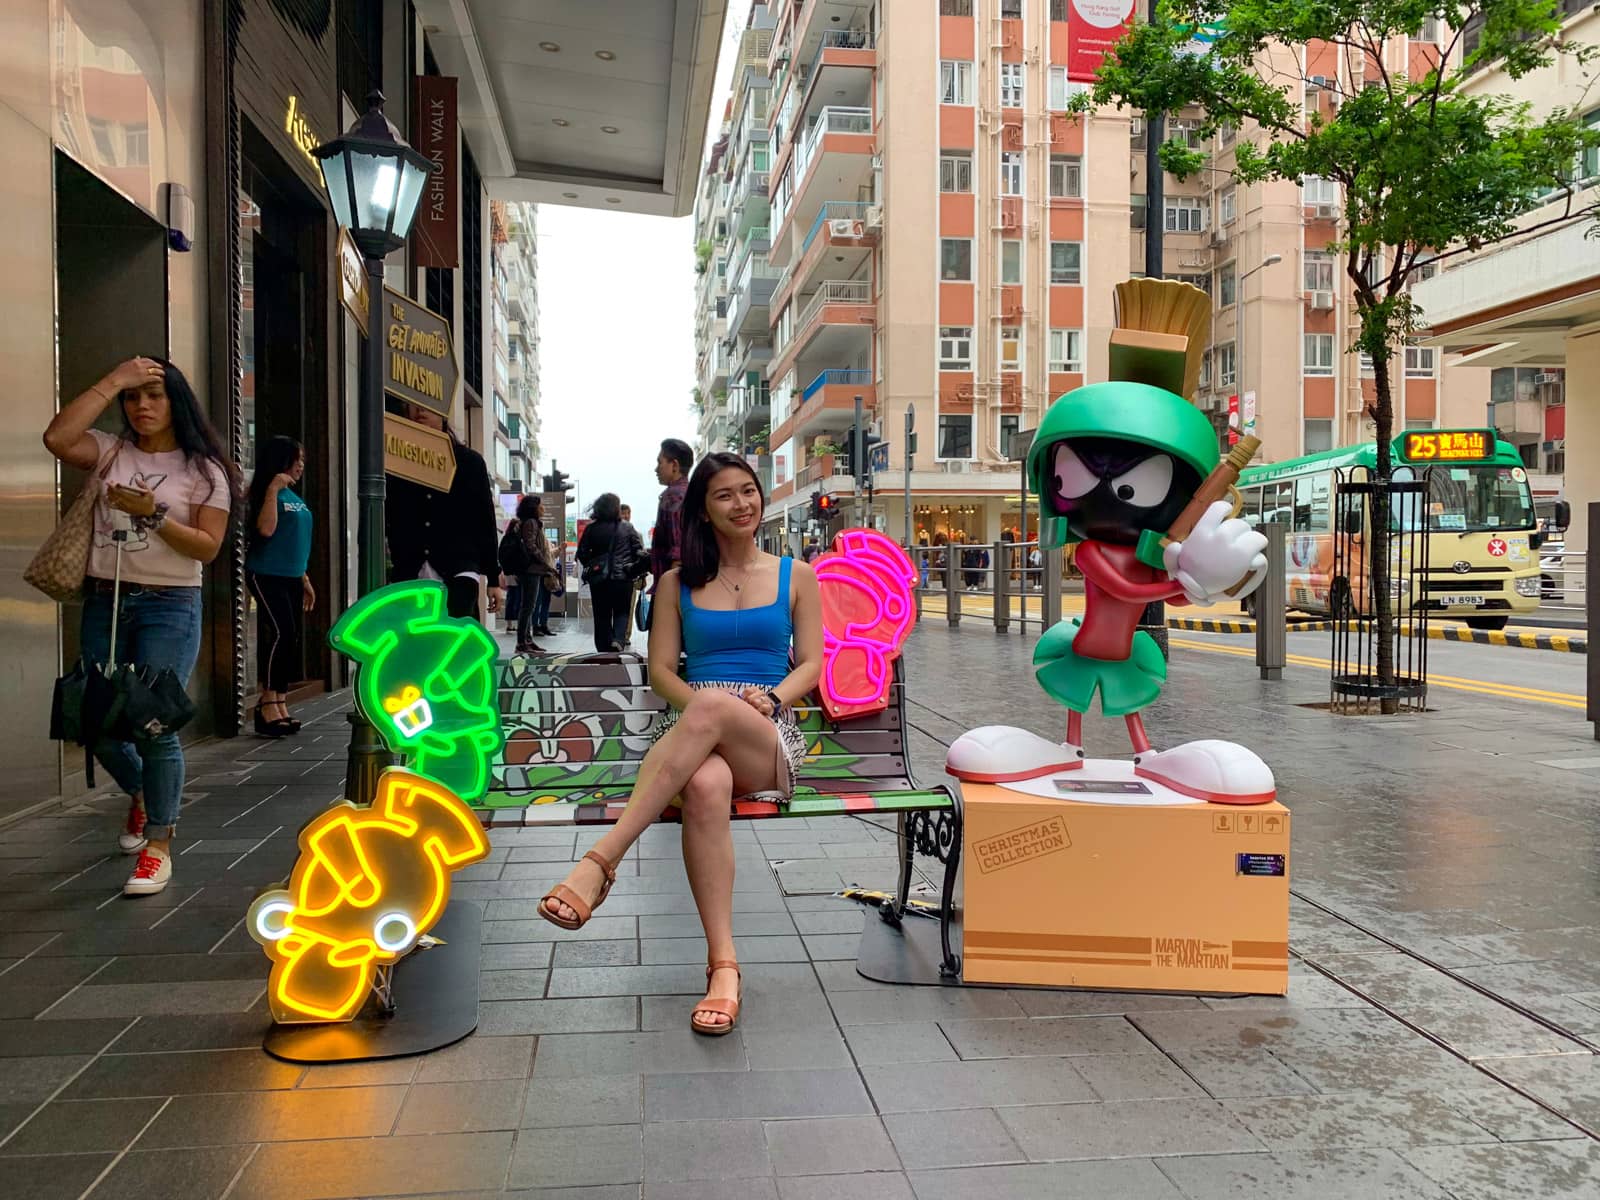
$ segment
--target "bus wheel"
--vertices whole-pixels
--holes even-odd
[[[1252,593],[1241,600],[1240,605],[1241,610],[1244,615],[1252,619],[1256,618],[1256,595]]]
[[[1492,617],[1468,617],[1464,619],[1466,624],[1470,628],[1478,630],[1503,630],[1508,622],[1507,616],[1494,616]]]

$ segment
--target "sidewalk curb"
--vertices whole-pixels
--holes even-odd
[[[1430,639],[1587,655],[1587,637],[1558,634],[1511,633],[1452,626],[1429,626],[1427,633]],[[1174,617],[1167,620],[1168,628],[1192,631],[1231,634],[1248,634],[1256,632],[1254,623],[1247,621]],[[1288,626],[1288,632],[1324,632],[1333,629],[1333,621],[1292,622]]]

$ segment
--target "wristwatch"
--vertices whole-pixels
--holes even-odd
[[[778,695],[773,689],[766,689],[764,694],[769,700],[773,706],[772,716],[775,720],[784,707],[784,703]]]

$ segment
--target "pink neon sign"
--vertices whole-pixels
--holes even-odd
[[[833,549],[814,560],[813,567],[818,580],[823,619],[824,659],[820,690],[823,708],[830,718],[837,719],[879,711],[887,708],[894,664],[915,621],[913,589],[917,571],[904,551],[883,533],[856,527],[842,532],[834,539]]]

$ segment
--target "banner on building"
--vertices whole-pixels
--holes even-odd
[[[1236,394],[1230,394],[1228,398],[1228,408],[1227,413],[1228,443],[1231,447],[1240,440],[1240,397]]]
[[[346,227],[341,226],[338,235],[338,258],[341,304],[354,319],[363,336],[368,333],[369,299],[369,286],[365,260]]]
[[[457,105],[457,81],[454,77],[422,76],[417,78],[416,137],[413,144],[429,161],[429,173],[414,224],[418,266],[430,268],[455,268],[459,266],[459,232],[458,225],[459,167]]]
[[[1068,49],[1067,72],[1070,81],[1092,82],[1104,60],[1133,22],[1133,0],[1069,0],[1068,17]]]
[[[448,418],[452,411],[460,379],[459,365],[449,323],[445,318],[399,292],[385,286],[383,308],[385,323],[384,389],[388,395],[420,406]]]

